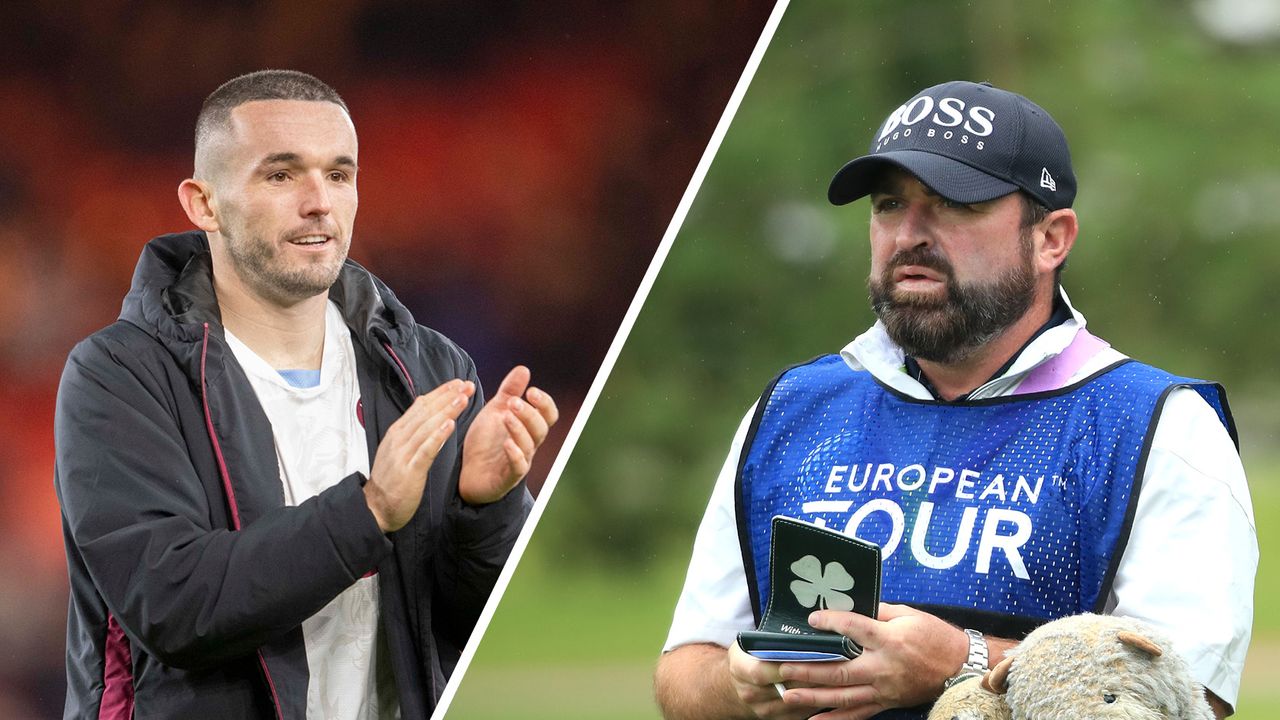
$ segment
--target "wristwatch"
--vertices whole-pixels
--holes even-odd
[[[972,677],[984,675],[989,669],[989,650],[987,642],[981,632],[971,629],[963,629],[969,640],[969,655],[957,674],[944,682],[944,689],[949,688],[959,682]]]

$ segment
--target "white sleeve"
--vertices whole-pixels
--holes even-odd
[[[1163,630],[1189,665],[1194,678],[1234,708],[1252,627],[1254,584],[1258,555],[1255,524],[1249,492],[1237,450],[1213,409],[1192,389],[1178,389],[1168,397],[1152,440],[1129,541],[1119,565],[1107,612],[1142,619]]]
[[[739,426],[727,458],[721,470],[702,521],[695,537],[693,552],[685,582],[663,651],[667,652],[679,646],[694,643],[712,643],[727,648],[740,630],[753,629],[755,625],[738,537],[735,508],[735,483],[739,459],[754,410],[754,405]]]

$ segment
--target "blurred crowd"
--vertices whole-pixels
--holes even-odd
[[[513,363],[525,363],[561,404],[563,419],[529,480],[539,487],[611,340],[773,4],[667,1],[629,3],[480,1],[252,0],[48,2],[0,4],[0,339],[0,718],[61,716],[66,579],[58,510],[52,487],[54,395],[64,359],[74,342],[115,319],[141,245],[152,236],[189,227],[177,203],[176,186],[191,170],[193,123],[205,94],[234,75],[267,66],[310,71],[336,88],[350,105],[360,141],[361,204],[351,256],[387,281],[420,321],[451,336],[473,355],[485,385],[492,386]]]

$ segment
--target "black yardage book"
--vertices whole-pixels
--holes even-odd
[[[807,621],[810,612],[821,609],[852,611],[874,618],[878,615],[881,560],[879,546],[829,529],[783,516],[775,516],[771,523],[770,566],[770,592],[766,610],[757,630],[739,632],[738,642],[744,651],[759,659],[774,661],[819,661],[851,659],[861,654],[862,648],[844,635],[812,628]]]

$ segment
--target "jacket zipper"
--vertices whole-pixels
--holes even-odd
[[[213,426],[206,382],[206,360],[210,329],[206,321],[203,325],[203,337],[200,362],[201,386],[202,401],[208,434],[212,443],[221,479],[231,512],[233,530],[240,531],[241,525],[237,503],[223,454]],[[263,674],[269,687],[276,716],[280,720],[284,719],[278,694],[263,653],[260,649],[257,654]]]
[[[383,341],[382,345],[396,365],[399,369],[408,386],[410,393],[411,401],[417,397],[416,390],[412,379],[406,367],[397,355],[389,342]]]

